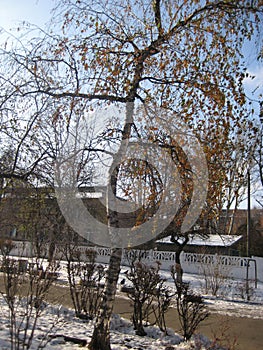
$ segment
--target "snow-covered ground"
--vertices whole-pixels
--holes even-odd
[[[146,327],[147,336],[143,337],[136,336],[131,321],[122,318],[117,315],[113,315],[111,326],[111,346],[113,350],[141,349],[150,350],[161,350],[176,349],[180,350],[195,349],[199,349],[198,344],[203,344],[202,349],[207,349],[211,343],[208,339],[202,336],[197,336],[188,342],[184,342],[182,337],[169,328],[167,337],[156,327]],[[64,338],[64,336],[81,339],[89,343],[92,334],[93,326],[93,322],[85,322],[75,317],[73,310],[67,309],[62,307],[48,306],[39,320],[34,336],[32,349],[38,349],[44,336],[53,323],[54,327],[50,333],[52,338],[46,345],[45,349],[56,350],[62,349],[67,350],[79,348],[79,344],[75,344]],[[8,311],[1,301],[2,306],[0,320],[0,349],[5,350],[10,349],[9,332],[7,318],[8,320]]]
[[[181,336],[169,328],[167,337],[156,327],[146,327],[147,336],[143,337],[136,336],[131,321],[124,319],[117,315],[114,315],[112,320],[111,329],[111,342],[113,350],[141,349],[154,350],[180,350],[184,350],[197,349],[201,350],[210,349],[219,349],[221,348],[211,346],[211,342],[205,337],[201,335],[197,335],[188,342],[184,342]],[[64,336],[82,338],[88,345],[93,329],[93,321],[85,322],[75,317],[73,310],[64,307],[60,305],[48,305],[38,323],[34,337],[32,349],[37,349],[43,336],[53,324],[53,328],[50,332],[51,338],[45,349],[56,350],[60,349],[65,350],[79,348],[79,344],[74,344],[66,339]],[[249,303],[241,298],[244,290],[243,281],[229,280],[226,286],[222,287],[218,297],[213,297],[210,295],[205,295],[205,301],[210,311],[230,315],[250,317],[259,319],[263,319],[263,284],[258,282],[257,289],[253,288],[253,294]],[[8,321],[8,310],[2,297],[1,296],[0,323],[0,350],[10,349],[10,337]],[[190,284],[190,288],[194,291],[203,295],[204,281],[200,276],[185,274],[183,279]],[[167,279],[167,284],[172,287],[173,282],[169,272],[165,271],[161,271],[162,276]],[[65,266],[61,265],[60,281],[66,281],[66,275]],[[120,281],[124,278],[127,267],[123,267],[120,276]],[[123,293],[121,297],[126,297]]]

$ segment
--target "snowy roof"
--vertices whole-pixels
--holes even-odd
[[[189,243],[188,241],[187,245],[210,246],[220,246],[224,247],[231,246],[236,242],[242,238],[242,236],[240,235],[208,235],[205,237],[198,236],[194,235],[190,235],[189,238]],[[173,244],[173,242],[171,242],[170,237],[167,237],[157,241],[157,243],[160,243]],[[181,241],[183,240],[179,239],[179,243],[183,242]]]

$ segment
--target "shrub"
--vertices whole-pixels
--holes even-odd
[[[70,252],[70,255],[67,255],[67,273],[69,284],[71,297],[75,312],[76,317],[88,320],[88,319],[92,319],[97,316],[100,308],[100,302],[104,286],[102,282],[105,275],[104,265],[96,264],[96,252],[88,248],[85,253],[85,262],[81,262],[81,254],[77,249]]]
[[[229,279],[228,277],[230,268],[220,263],[220,256],[217,256],[216,259],[215,263],[210,262],[212,263],[206,264],[207,263],[202,263],[201,268],[201,270],[203,274],[205,282],[204,284],[204,288],[205,294],[209,294],[210,293],[214,296],[218,296],[219,292],[223,293],[224,287],[228,289],[227,283]]]
[[[126,274],[128,279],[132,284],[132,288],[128,289],[128,297],[132,300],[133,306],[133,311],[132,320],[136,334],[142,336],[146,335],[144,328],[150,321],[150,316],[152,319],[152,324],[157,324],[161,331],[166,332],[165,314],[167,311],[171,302],[172,295],[166,286],[164,286],[165,279],[162,278],[159,273],[160,267],[160,263],[156,263],[154,267],[146,264],[141,261],[143,255],[139,254],[132,257],[130,264],[130,271]]]
[[[25,266],[21,267],[18,261],[6,255],[2,257],[1,263],[2,267],[4,284],[4,291],[1,292],[9,310],[9,322],[11,350],[30,349],[32,346],[35,332],[39,319],[46,307],[45,298],[50,288],[54,281],[54,278],[50,278],[51,274],[53,277],[58,269],[58,265],[55,261],[49,262],[45,268],[43,260],[36,258],[28,265],[28,269],[25,270]],[[50,327],[51,328],[46,330],[41,342],[41,346],[48,341],[48,333],[58,321],[58,317]]]
[[[203,299],[203,297],[195,293],[189,289],[189,283],[178,283],[176,278],[175,271],[174,267],[171,268],[171,273],[176,289],[176,302],[179,319],[182,329],[185,340],[189,340],[194,333],[200,323],[208,317],[210,313],[206,309]]]

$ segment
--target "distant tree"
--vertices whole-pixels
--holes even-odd
[[[218,145],[220,153],[206,151],[208,158],[211,153],[212,157],[208,161],[210,172],[210,187],[208,191],[208,202],[211,210],[210,214],[204,211],[209,223],[210,233],[225,234],[231,234],[233,229],[236,212],[240,204],[247,197],[247,191],[248,171],[251,171],[251,158],[255,151],[257,140],[256,142],[257,128],[252,120],[249,119],[242,122],[237,129],[231,127],[227,121],[222,124],[225,130],[218,133]]]

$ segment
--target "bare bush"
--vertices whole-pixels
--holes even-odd
[[[21,261],[10,257],[7,253],[1,258],[1,270],[3,273],[3,289],[1,293],[8,307],[9,313],[9,322],[11,350],[30,349],[34,338],[34,334],[39,320],[47,305],[45,299],[50,288],[57,276],[58,264],[54,261],[48,263],[45,267],[43,260],[36,258],[29,264],[21,264]],[[46,331],[38,347],[43,347],[48,340],[48,334],[58,320],[58,317],[51,326]]]
[[[176,301],[179,318],[185,340],[189,340],[194,333],[200,323],[208,317],[210,313],[206,309],[202,296],[195,293],[189,289],[189,283],[178,283],[176,277],[175,267],[171,267],[171,274],[175,284],[176,290]]]
[[[172,296],[167,287],[164,286],[165,279],[161,278],[159,273],[160,267],[160,263],[157,262],[155,266],[150,266],[142,262],[143,252],[130,256],[130,271],[126,274],[128,279],[132,284],[132,288],[128,290],[128,297],[132,300],[133,306],[133,311],[132,320],[136,334],[142,336],[147,335],[144,329],[144,325],[150,324],[150,316],[153,319],[152,324],[157,324],[162,331],[166,332],[165,314],[170,306]]]
[[[213,335],[211,345],[209,346],[209,350],[218,349],[219,347],[224,349],[231,350],[236,350],[237,348],[237,337],[232,335],[230,322],[231,322],[230,318],[227,316],[218,315],[218,321],[217,323],[218,327],[213,331]]]
[[[248,301],[253,300],[253,298],[255,294],[255,289],[253,283],[253,281],[246,281],[238,283],[237,283],[236,287],[237,293],[237,295],[243,299],[244,300]]]
[[[171,305],[172,299],[174,297],[174,293],[169,289],[161,283],[158,287],[156,291],[156,303],[153,304],[152,307],[156,322],[156,323],[160,330],[166,334],[167,334],[167,328],[166,324],[165,315]]]
[[[87,249],[84,253],[85,257],[83,258],[84,262],[82,261],[81,252],[73,245],[68,245],[64,251],[67,262],[67,273],[71,297],[75,312],[76,317],[88,320],[97,316],[100,308],[100,303],[104,286],[102,282],[105,275],[105,269],[103,265],[96,263],[96,252],[91,249]]]
[[[221,264],[220,261],[220,256],[217,256],[215,262],[213,263],[207,263],[203,262],[201,265],[201,271],[203,275],[204,279],[204,290],[205,294],[210,294],[210,292],[213,296],[217,296],[220,294],[218,293],[224,294],[224,290],[229,290],[229,284],[228,286],[230,268],[227,266]]]

